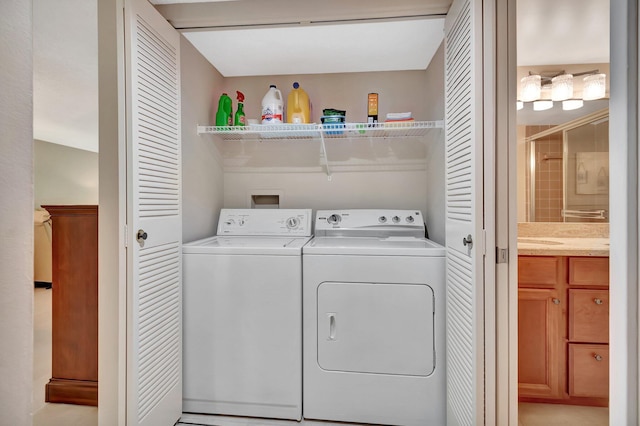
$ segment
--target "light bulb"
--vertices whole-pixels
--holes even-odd
[[[567,100],[562,101],[562,109],[566,111],[573,110],[581,108],[584,104],[583,100],[577,99],[571,99]]]
[[[552,88],[551,86],[552,93],[551,97],[553,101],[562,101],[573,97],[573,74],[563,74],[552,78]]]
[[[553,106],[553,101],[549,100],[539,100],[534,102],[533,103],[533,110],[536,111],[541,111],[551,109]]]
[[[541,92],[541,75],[530,75],[521,79],[521,96],[522,101],[527,102],[534,101],[540,98]]]
[[[606,74],[595,74],[584,77],[583,96],[583,100],[593,100],[600,99],[605,97],[606,91]]]

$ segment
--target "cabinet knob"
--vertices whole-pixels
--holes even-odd
[[[471,249],[473,245],[473,240],[471,235],[470,234],[466,236],[468,237],[463,238],[463,246],[468,246],[469,249]]]
[[[554,304],[558,305],[560,304],[560,300],[557,298],[553,298],[552,301]]]
[[[594,303],[598,305],[602,305],[603,303],[602,299],[598,298],[595,298],[594,301]]]
[[[603,359],[603,357],[602,356],[598,354],[594,354],[594,359],[597,361],[602,361]]]

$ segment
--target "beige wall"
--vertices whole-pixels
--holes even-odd
[[[518,222],[527,222],[529,217],[528,190],[528,185],[529,181],[527,177],[528,171],[528,167],[527,163],[528,159],[527,154],[526,131],[526,126],[522,125],[517,126],[517,194],[517,218]]]
[[[444,130],[442,130],[435,141],[427,145],[427,173],[425,186],[427,193],[425,216],[430,239],[444,245],[445,241],[445,155]],[[444,42],[437,51],[427,69],[425,89],[426,105],[425,120],[444,120]]]
[[[430,132],[423,142],[433,157],[428,159],[428,170],[412,170],[399,168],[382,171],[334,172],[330,181],[322,171],[274,173],[225,173],[224,194],[224,207],[250,207],[250,195],[271,190],[276,194],[280,194],[280,205],[284,208],[309,208],[318,209],[341,208],[392,208],[419,209],[425,213],[430,208],[427,218],[431,234],[444,243],[444,152],[442,131]],[[270,84],[276,84],[286,98],[293,82],[297,80],[310,97],[312,104],[312,121],[319,123],[323,108],[345,109],[347,122],[366,122],[367,93],[374,92],[379,93],[379,117],[382,122],[387,112],[411,111],[415,120],[442,120],[444,115],[443,90],[444,83],[443,52],[441,47],[428,71],[415,71],[260,77],[226,78],[223,86],[215,95],[215,102],[223,90],[235,98],[236,89],[242,91],[246,95],[245,110],[248,118],[259,118],[261,101]],[[271,161],[276,164],[282,164],[283,151],[262,151],[260,161],[269,162],[268,156],[276,156]],[[305,164],[291,163],[292,168]],[[210,113],[215,114],[216,104]]]
[[[2,98],[0,105],[0,128],[2,132],[0,147],[0,237],[0,340],[2,347],[0,355],[0,424],[5,425],[27,426],[33,424],[31,418],[33,370],[33,174],[32,89],[32,6],[30,1],[4,0],[0,4],[0,91]]]
[[[389,208],[418,209],[424,212],[426,208],[425,189],[426,173],[422,171],[405,172],[372,172],[334,173],[331,182],[324,173],[228,173],[225,177],[224,206],[230,208],[250,208],[250,194],[262,195],[269,189],[275,194],[280,194],[280,208],[310,208],[314,209],[355,208]]]
[[[218,214],[223,203],[224,175],[212,135],[197,135],[195,126],[209,123],[211,116],[215,117],[217,98],[215,94],[221,90],[223,78],[185,38],[181,37],[181,55],[182,137],[183,241],[187,242],[215,234]]]
[[[237,89],[245,94],[245,103],[244,107],[247,118],[259,118],[262,98],[268,90],[270,84],[275,84],[280,89],[285,100],[295,81],[307,92],[312,104],[312,121],[319,123],[323,108],[332,108],[346,110],[346,122],[367,122],[367,96],[369,92],[379,93],[379,117],[382,122],[387,112],[411,111],[415,120],[424,120],[430,99],[426,89],[425,71],[398,71],[391,72],[349,73],[246,77],[226,78],[221,91],[214,94],[217,110],[217,99],[224,90],[232,97],[234,112],[236,108],[235,98]]]
[[[47,204],[98,204],[98,153],[69,147],[57,144],[36,140],[34,146],[34,183],[35,207]]]

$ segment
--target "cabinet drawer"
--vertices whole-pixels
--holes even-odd
[[[573,342],[600,343],[608,343],[609,339],[609,298],[608,291],[604,290],[572,289],[569,292],[569,340]]]
[[[595,286],[609,286],[609,257],[576,257],[569,259],[569,284],[572,285]]]
[[[609,350],[608,345],[586,344],[569,344],[569,392],[570,396],[581,397],[608,397],[609,393]]]
[[[562,274],[562,257],[538,256],[518,256],[518,282],[519,286],[534,286],[538,287],[543,286],[553,287],[561,280]]]

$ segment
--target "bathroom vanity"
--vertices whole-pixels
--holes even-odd
[[[519,325],[519,401],[546,402],[581,405],[608,406],[609,378],[609,296],[609,254],[608,238],[594,237],[573,238],[556,235],[552,237],[520,237],[518,245]]]

